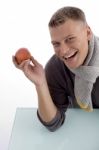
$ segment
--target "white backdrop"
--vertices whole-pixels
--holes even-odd
[[[96,35],[99,35],[99,23],[98,18],[99,10],[98,1],[96,0],[40,0],[0,0],[0,150],[7,150],[8,145],[10,137],[16,110],[17,107],[37,107],[37,97],[34,85],[24,76],[22,72],[15,68],[12,62],[12,55],[14,55],[17,49],[21,47],[27,47],[35,58],[44,66],[53,53],[53,49],[50,43],[50,38],[48,28],[48,22],[51,16],[58,8],[69,5],[79,7],[84,10],[85,13],[89,24],[93,31]]]

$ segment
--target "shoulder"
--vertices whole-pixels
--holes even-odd
[[[63,64],[61,60],[55,55],[53,55],[48,61],[46,65],[46,67],[52,67],[56,66],[60,64]]]
[[[53,77],[52,81],[54,79],[56,79],[62,77],[64,73],[64,63],[55,55],[53,55],[48,61],[45,67],[45,71],[47,79],[51,80],[51,77],[52,79]]]
[[[55,55],[53,55],[48,61],[46,64],[45,69],[46,72],[48,72],[52,71],[50,72],[55,71],[53,72],[57,71],[58,71],[58,72],[63,70],[64,68],[68,70],[67,68],[61,60]]]
[[[95,108],[99,108],[99,76],[98,76],[95,83],[93,85],[92,94],[91,92],[92,96],[93,106]]]
[[[51,72],[51,73],[55,72],[59,72],[62,73],[60,72],[64,73],[62,72],[66,73],[73,74],[64,63],[64,62],[59,59],[56,55],[53,55],[48,61],[46,64],[45,69],[46,72]]]
[[[47,80],[52,81],[54,80],[58,82],[63,82],[61,81],[66,82],[70,77],[70,79],[74,78],[74,74],[67,68],[63,61],[62,61],[55,55],[53,55],[48,61],[45,67],[45,71],[47,79]]]

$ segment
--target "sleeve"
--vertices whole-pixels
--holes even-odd
[[[68,80],[66,76],[66,73],[64,73],[64,68],[62,63],[61,65],[61,63],[54,55],[47,64],[45,68],[46,77],[49,89],[53,102],[57,107],[57,112],[55,117],[49,122],[44,122],[37,111],[37,115],[40,121],[48,130],[53,131],[57,130],[60,126],[61,127],[65,120],[65,113],[69,104],[68,97],[68,88],[67,84],[68,84],[66,80]]]
[[[37,115],[40,121],[48,130],[52,132],[56,130],[64,123],[65,117],[64,113],[60,113],[60,111],[58,110],[55,117],[49,122],[44,122],[41,118],[37,110]]]

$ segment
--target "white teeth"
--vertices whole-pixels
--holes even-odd
[[[68,58],[74,55],[76,53],[74,52],[72,53],[65,58]]]
[[[64,56],[65,59],[67,59],[73,56],[76,52],[73,52],[67,56]]]

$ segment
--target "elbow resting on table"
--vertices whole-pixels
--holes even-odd
[[[38,118],[40,121],[49,131],[54,132],[55,131],[62,126],[65,120],[65,113],[63,112],[58,110],[56,116],[49,122],[47,122],[43,121],[38,112],[37,110],[37,114]]]

